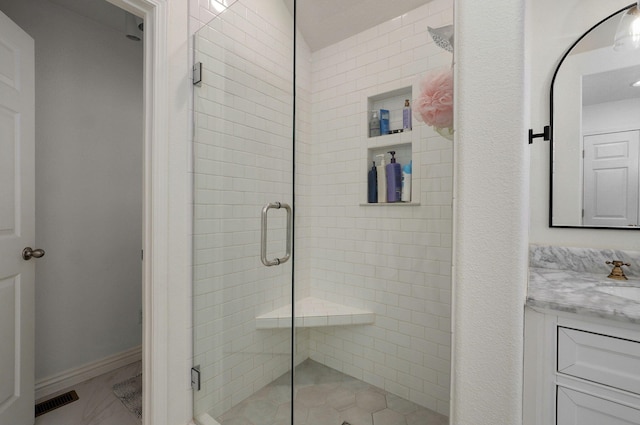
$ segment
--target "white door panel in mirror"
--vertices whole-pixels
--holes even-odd
[[[638,206],[639,174],[638,170],[639,158],[640,131],[621,132],[584,136],[584,211],[583,224],[589,226],[595,226],[599,225],[611,227],[620,226],[638,226]]]

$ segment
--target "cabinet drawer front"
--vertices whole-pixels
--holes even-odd
[[[558,327],[558,372],[635,393],[640,395],[640,343],[633,341],[562,327]]]
[[[557,425],[636,425],[640,424],[640,410],[583,393],[562,387],[557,387]]]

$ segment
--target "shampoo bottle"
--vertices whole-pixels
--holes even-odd
[[[408,131],[412,129],[411,112],[410,102],[408,98],[407,100],[406,98],[405,103],[403,110],[403,131]]]
[[[375,161],[373,161],[373,165],[371,169],[368,173],[368,203],[378,203],[377,184],[377,171]]]
[[[384,154],[380,154],[375,156],[380,158],[379,163],[377,167],[377,177],[378,199],[378,203],[387,203],[387,184],[385,167]]]
[[[412,160],[410,163],[403,166],[402,169],[403,170],[402,177],[402,183],[401,202],[411,202],[411,191],[412,169]]]
[[[387,153],[391,154],[391,163],[386,165],[387,193],[387,202],[398,202],[401,200],[402,182],[402,176],[401,165],[396,162],[395,155],[396,151],[390,151]]]

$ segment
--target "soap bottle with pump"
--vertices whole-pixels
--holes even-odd
[[[386,170],[387,202],[398,202],[401,200],[402,182],[402,168],[400,164],[396,162],[395,155],[396,151],[391,151],[387,152],[391,155],[391,163],[386,165]]]
[[[378,203],[377,176],[377,169],[374,161],[371,169],[368,173],[368,203]]]
[[[409,164],[405,164],[402,168],[402,181],[401,202],[411,202],[412,165],[412,160]]]
[[[379,162],[377,166],[377,173],[378,203],[387,203],[387,183],[385,165],[385,154],[379,154],[375,157],[379,158]]]

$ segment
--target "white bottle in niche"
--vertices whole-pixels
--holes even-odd
[[[409,163],[403,166],[402,178],[401,201],[404,202],[411,202],[411,190],[412,168],[412,160]]]
[[[379,162],[376,168],[377,170],[378,194],[378,203],[387,203],[387,191],[385,163],[385,154],[379,154],[375,157],[380,158]]]

